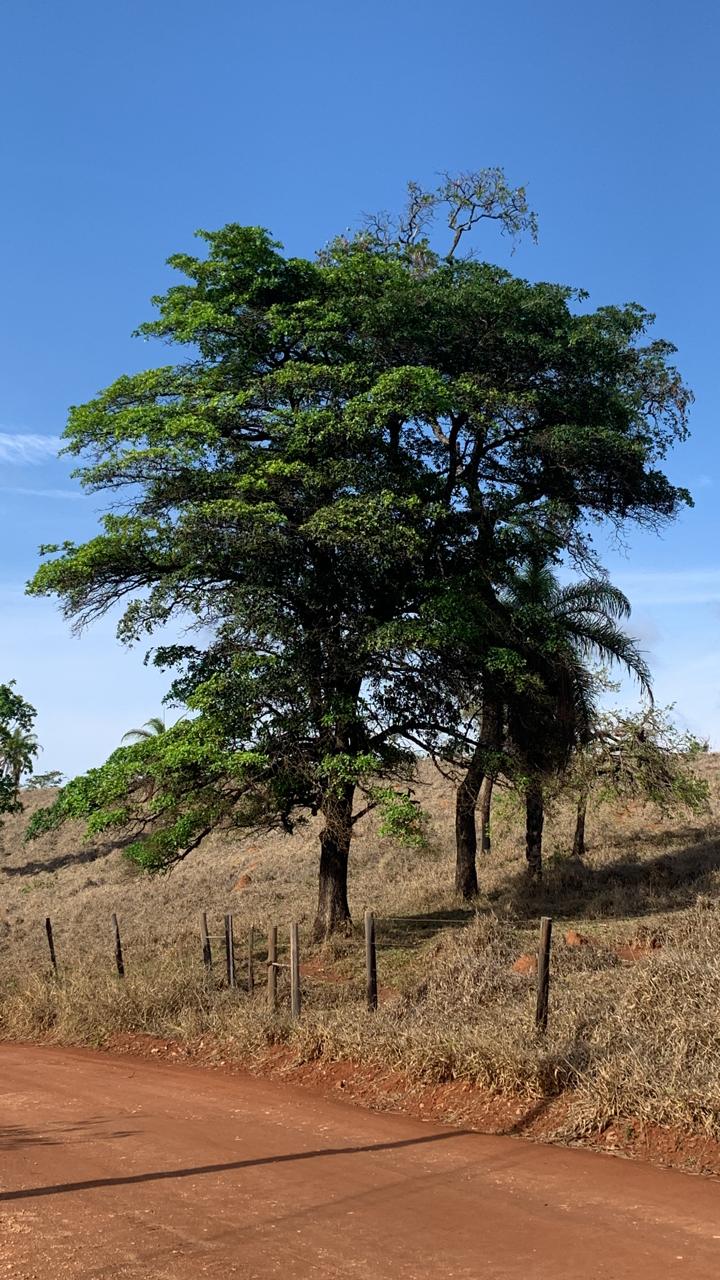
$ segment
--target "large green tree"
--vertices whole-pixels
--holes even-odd
[[[671,362],[672,347],[646,336],[652,317],[636,304],[587,312],[577,291],[553,284],[531,284],[487,263],[458,256],[463,236],[480,219],[496,219],[510,234],[535,227],[522,190],[509,188],[498,170],[444,180],[434,193],[411,188],[407,213],[396,223],[378,219],[355,237],[336,240],[314,260],[287,257],[264,230],[234,225],[206,234],[207,256],[177,255],[169,261],[185,278],[155,301],[159,315],[139,332],[170,342],[174,363],[120,379],[91,402],[72,410],[65,437],[85,488],[106,493],[114,508],[89,543],[52,546],[29,590],[58,596],[77,626],[125,602],[119,636],[130,643],[179,615],[197,621],[197,644],[163,649],[156,658],[176,670],[176,684],[218,747],[225,779],[184,806],[181,786],[145,839],[164,833],[164,862],[182,855],[223,812],[223,819],[292,821],[299,806],[323,812],[316,933],[321,937],[348,921],[347,866],[358,786],[376,803],[371,774],[394,776],[406,766],[408,733],[441,734],[455,698],[453,680],[418,679],[419,661],[433,662],[466,612],[495,609],[495,581],[540,538],[550,555],[563,547],[588,560],[587,518],[634,519],[651,525],[671,517],[688,496],[671,484],[659,466],[670,444],[684,436],[688,394]],[[124,751],[166,757],[176,744],[198,742],[196,722]],[[428,220],[445,211],[451,233],[446,253],[432,246]]]

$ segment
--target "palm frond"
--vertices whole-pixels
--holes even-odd
[[[628,674],[637,681],[648,698],[652,701],[652,681],[650,669],[636,641],[625,633],[609,618],[596,617],[577,627],[573,634],[573,645],[584,658],[597,657],[604,661],[623,667]]]
[[[603,614],[616,620],[628,618],[631,612],[630,602],[623,592],[607,580],[594,578],[560,587],[557,596],[557,610],[565,616],[572,617],[587,613]]]
[[[165,732],[166,728],[165,722],[162,717],[151,717],[142,728],[133,729],[124,734],[121,740],[122,743],[139,742],[159,735]]]

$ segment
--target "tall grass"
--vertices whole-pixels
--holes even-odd
[[[134,965],[123,981],[106,971],[71,969],[57,981],[51,974],[20,970],[0,985],[0,1036],[100,1046],[125,1033],[158,1035],[192,1046],[211,1038],[223,1057],[247,1062],[260,1059],[270,1044],[285,1043],[295,1064],[321,1058],[352,1059],[426,1082],[466,1081],[494,1092],[541,1100],[564,1092],[569,1100],[568,1126],[576,1133],[622,1116],[720,1133],[720,911],[715,904],[694,908],[663,933],[662,945],[637,964],[623,965],[613,950],[599,946],[570,947],[560,939],[554,949],[549,1030],[540,1036],[533,1026],[534,985],[532,978],[512,971],[513,960],[528,941],[527,933],[493,916],[480,916],[468,927],[448,932],[416,953],[399,989],[387,993],[376,1014],[365,1011],[358,965],[348,968],[348,952],[337,961],[348,977],[340,978],[329,956],[304,979],[304,1012],[299,1024],[289,1021],[286,991],[276,1017],[268,1015],[263,988],[253,996],[208,984],[197,958],[160,956]],[[380,978],[384,976],[384,952],[380,951]]]
[[[208,984],[201,962],[197,912],[207,908],[217,934],[224,910],[234,911],[240,958],[248,928],[300,921],[305,948],[315,891],[317,831],[311,822],[297,837],[266,836],[234,845],[218,838],[168,876],[150,881],[131,869],[115,847],[86,845],[71,828],[37,846],[22,846],[20,822],[8,823],[0,834],[4,911],[0,918],[0,1037],[98,1045],[141,1032],[189,1046],[213,1044],[222,1057],[257,1063],[280,1041],[290,1062],[349,1058],[425,1082],[464,1080],[490,1091],[536,1100],[565,1094],[568,1128],[578,1133],[621,1115],[720,1134],[720,851],[718,761],[711,757],[705,764],[713,785],[713,811],[701,820],[662,821],[642,807],[596,810],[589,828],[590,853],[582,866],[567,857],[573,816],[560,810],[547,824],[547,872],[541,888],[529,886],[522,872],[521,830],[512,818],[495,821],[493,856],[479,865],[482,893],[476,915],[452,897],[452,788],[427,769],[419,771],[418,796],[429,814],[427,845],[408,851],[381,837],[372,820],[362,823],[351,866],[351,900],[358,920],[366,906],[378,912],[380,1009],[371,1015],[363,1005],[363,958],[360,932],[321,951],[304,950],[304,1015],[298,1024],[289,1019],[286,977],[281,982],[281,1010],[269,1018],[261,986],[254,998],[224,989],[218,940],[215,979]],[[517,956],[535,948],[540,914],[556,917],[548,1033],[538,1036],[533,1025],[534,979],[512,971]],[[652,936],[661,944],[637,964],[622,964],[614,944],[640,935]],[[109,914],[119,913],[128,972],[124,981],[114,974]],[[52,978],[43,928],[44,915],[52,915],[62,976]],[[569,925],[591,935],[596,945],[570,947],[562,938]]]

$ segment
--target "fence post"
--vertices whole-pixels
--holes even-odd
[[[378,1003],[377,975],[376,936],[375,918],[373,912],[366,910],[364,919],[365,927],[366,988],[367,1006],[368,1010],[376,1010]]]
[[[291,927],[290,948],[291,1007],[292,1017],[296,1019],[300,1017],[301,1007],[299,940],[299,927],[297,923],[292,923]]]
[[[116,913],[112,913],[111,921],[113,930],[115,959],[118,975],[123,979],[125,975],[125,971],[123,954],[118,919]]]
[[[248,943],[247,972],[247,984],[248,994],[252,996],[254,991],[254,927],[250,925]]]
[[[278,933],[277,926],[272,926],[269,931],[268,938],[267,983],[267,993],[268,1009],[270,1013],[275,1013],[277,1006],[277,941]]]
[[[231,989],[236,987],[234,946],[233,917],[231,913],[225,914],[225,938],[226,960],[226,968],[228,985]]]
[[[51,961],[55,976],[58,974],[58,967],[56,957],[51,919],[47,916],[45,920],[45,925]]]
[[[212,953],[210,939],[208,931],[207,913],[202,911],[200,927],[202,951],[203,963],[205,967],[208,979],[212,976]]]
[[[542,917],[541,922],[537,974],[537,999],[535,1023],[538,1030],[546,1031],[548,1022],[548,1015],[552,919],[548,917]]]

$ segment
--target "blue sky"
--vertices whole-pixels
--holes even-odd
[[[104,758],[125,730],[159,711],[163,680],[115,642],[110,621],[74,638],[53,603],[23,597],[41,542],[91,535],[101,500],[82,497],[54,448],[70,404],[84,401],[122,372],[163,362],[163,352],[130,336],[168,280],[167,254],[193,247],[192,231],[234,221],[267,225],[291,252],[310,253],[365,211],[398,207],[408,177],[430,183],[437,172],[501,163],[514,183],[524,182],[540,219],[540,243],[515,252],[490,232],[478,249],[531,279],[552,279],[588,288],[593,305],[636,299],[658,314],[656,332],[678,344],[680,369],[696,393],[691,438],[669,461],[672,478],[691,487],[697,504],[660,538],[629,531],[626,548],[605,547],[606,564],[635,604],[631,628],[651,655],[659,701],[677,703],[682,721],[720,745],[720,551],[717,538],[720,483],[718,323],[720,169],[718,165],[720,10],[708,0],[589,3],[463,0],[368,0],[361,6],[302,0],[204,0],[120,0],[107,6],[84,0],[5,0],[0,18],[0,139],[3,302],[0,318],[0,679],[14,678],[38,708],[43,767],[74,772]]]

